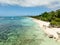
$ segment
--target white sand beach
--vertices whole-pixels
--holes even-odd
[[[33,18],[33,21],[35,21],[45,33],[45,35],[46,33],[48,37],[52,36],[54,39],[59,40],[60,38],[59,36],[60,32],[60,28],[50,28],[48,27],[50,23],[48,22],[43,21],[36,19]]]

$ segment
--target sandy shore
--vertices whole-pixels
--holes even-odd
[[[48,37],[52,37],[51,36],[55,39],[57,40],[60,39],[60,35],[59,37],[60,32],[60,28],[50,28],[48,27],[50,23],[48,22],[43,21],[39,20],[33,18],[33,21],[35,21],[45,33],[45,35],[46,33]]]

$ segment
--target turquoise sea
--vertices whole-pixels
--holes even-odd
[[[33,18],[25,17],[17,17],[19,16],[15,17],[17,16],[11,17],[10,17],[6,16],[8,17],[0,17],[0,45],[60,45],[60,42],[56,42],[54,39],[50,38],[48,38],[42,30],[41,28],[40,30],[40,28],[37,23],[36,23],[31,19]]]

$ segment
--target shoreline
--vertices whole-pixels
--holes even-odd
[[[33,18],[32,18],[34,22],[36,22],[39,26],[44,32],[46,34],[48,35],[46,36],[56,39],[54,40],[59,40],[60,38],[60,34],[59,36],[60,32],[60,28],[49,28],[49,26],[50,22],[47,22],[40,20]]]

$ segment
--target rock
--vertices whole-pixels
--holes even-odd
[[[52,38],[53,38],[53,35],[50,35],[47,37]]]

